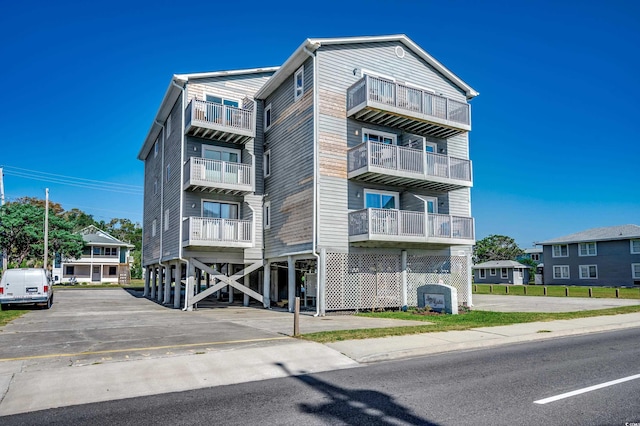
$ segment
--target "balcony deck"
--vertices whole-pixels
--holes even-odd
[[[243,195],[254,192],[255,189],[253,179],[253,166],[246,164],[229,162],[192,157],[184,164],[184,178],[183,189],[192,191],[211,192],[233,195]]]
[[[186,108],[185,113],[185,134],[206,139],[242,144],[255,137],[255,118],[253,110],[241,108],[193,99]]]
[[[441,154],[425,152],[423,150],[368,141],[349,150],[348,155],[348,178],[386,185],[394,185],[443,191],[448,191],[473,186],[472,177],[471,161]]]
[[[440,138],[447,138],[471,130],[470,107],[468,103],[437,95],[431,92],[379,78],[366,75],[363,78],[347,89],[347,116],[363,121],[402,129],[410,133],[428,135]]]
[[[237,248],[253,248],[253,220],[226,219],[197,217],[188,217],[183,222],[183,239],[182,243],[183,247],[214,247]]]
[[[474,236],[474,218],[440,214],[427,214],[421,212],[387,209],[377,209],[369,208],[349,213],[349,243],[360,243],[364,245],[377,245],[381,243],[396,243],[407,244],[412,243],[442,245],[471,245],[475,243]]]

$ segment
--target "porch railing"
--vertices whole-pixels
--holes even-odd
[[[450,215],[429,213],[390,209],[379,209],[369,208],[349,213],[349,236],[369,234],[370,235],[408,237],[430,237],[464,239],[474,239],[474,227],[473,218]]]
[[[415,113],[422,114],[467,125],[470,125],[470,107],[468,103],[459,101],[427,91],[405,85],[381,78],[366,75],[347,89],[347,111],[367,101],[380,103]]]
[[[376,167],[395,171],[413,173],[467,181],[471,181],[471,161],[441,154],[428,152],[417,149],[368,141],[349,150],[348,155],[348,171],[351,172],[370,165]]]
[[[246,130],[251,131],[253,127],[253,112],[252,110],[225,105],[194,99],[193,98],[185,110],[185,119],[188,124],[196,120],[202,122],[209,123],[240,130]]]
[[[215,185],[235,185],[252,186],[252,166],[247,164],[208,159],[196,157],[191,157],[185,166],[185,180],[192,180],[203,181]]]
[[[199,242],[204,243],[252,243],[252,220],[227,219],[198,217],[189,217],[183,221],[183,234],[186,238],[184,239],[195,243]]]

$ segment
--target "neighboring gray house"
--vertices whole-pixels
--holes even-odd
[[[517,260],[530,259],[536,263],[537,265],[541,265],[543,262],[543,249],[540,247],[529,248],[525,249],[522,255],[518,256]]]
[[[529,273],[529,266],[520,263],[516,261],[508,260],[503,260],[499,261],[490,261],[477,264],[473,266],[474,272],[474,283],[479,284],[487,283],[494,284],[513,284],[518,285],[527,284],[530,278]]]
[[[471,126],[470,100],[478,93],[404,35],[367,37],[308,39],[280,67],[179,75],[174,75],[138,157],[145,162],[143,265],[146,269],[146,294],[160,301],[189,308],[202,299],[230,285],[230,297],[242,293],[246,305],[251,297],[267,306],[276,301],[289,300],[304,291],[319,311],[417,305],[417,287],[427,282],[442,282],[458,287],[460,302],[471,303],[471,248],[474,243],[474,224],[469,203],[472,177],[468,137]],[[187,301],[170,289],[184,276]]]
[[[95,226],[91,225],[79,231],[84,241],[82,256],[78,259],[65,259],[56,254],[52,274],[55,283],[67,283],[74,279],[78,282],[105,283],[129,283],[131,266],[133,259],[130,255],[133,245],[119,240]]]
[[[640,285],[640,226],[634,225],[622,225],[591,229],[538,243],[543,246],[544,258],[544,284],[610,286],[627,286]]]

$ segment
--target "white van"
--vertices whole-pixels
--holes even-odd
[[[20,268],[16,269],[9,269],[4,272],[0,281],[0,308],[5,309],[10,305],[17,304],[44,304],[47,310],[50,308],[53,302],[53,290],[50,278],[46,270],[42,268]]]

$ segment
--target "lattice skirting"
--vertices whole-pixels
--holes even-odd
[[[402,307],[402,280],[401,255],[383,254],[355,254],[326,252],[326,310],[351,310]],[[469,281],[467,258],[463,256],[407,256],[407,305],[417,306],[417,287],[429,283],[443,283],[457,288],[459,304],[469,302]]]

